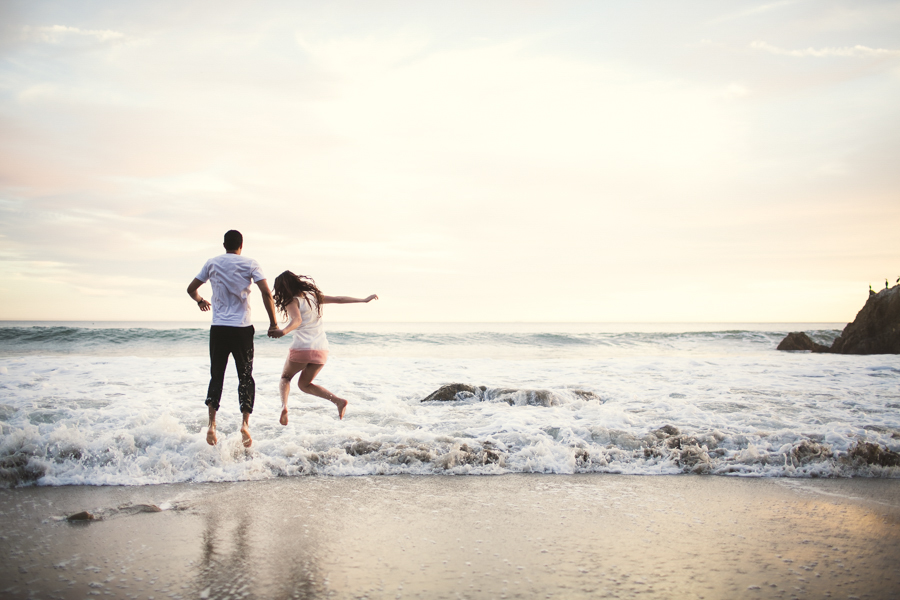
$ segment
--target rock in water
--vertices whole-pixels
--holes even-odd
[[[846,354],[900,354],[900,286],[896,285],[869,297],[866,303],[857,315],[853,322],[847,325],[840,336],[835,340],[831,348],[831,352]]]
[[[18,451],[11,455],[0,457],[0,486],[14,486],[35,481],[41,478],[45,473],[45,467],[41,466],[37,461],[31,462],[32,457],[29,453]]]
[[[861,461],[867,464],[873,464],[885,467],[893,467],[900,466],[900,454],[880,445],[867,442],[860,441],[848,451],[848,457],[852,460]]]
[[[422,400],[421,402],[438,401],[452,401],[469,397],[482,395],[486,387],[481,385],[479,387],[458,383],[445,385],[440,388]],[[461,394],[461,397],[456,397]]]
[[[848,324],[830,348],[815,342],[802,332],[792,332],[778,345],[777,350],[809,350],[813,352],[828,352],[846,354],[900,354],[900,286],[896,285],[871,295],[852,323]]]
[[[830,348],[824,345],[816,343],[806,334],[802,332],[790,332],[781,342],[777,347],[777,350],[790,351],[801,351],[824,352],[829,352]]]
[[[539,390],[499,388],[497,389],[489,389],[485,391],[484,400],[503,401],[507,403],[511,406],[519,404],[534,406],[546,406],[546,407],[558,405],[559,401],[555,395],[548,390]]]
[[[548,406],[555,406],[561,404],[561,398],[555,393],[549,390],[535,389],[497,388],[489,388],[485,386],[475,386],[459,383],[455,383],[443,386],[420,401],[422,402],[445,401],[464,401],[474,399],[480,402],[506,402],[510,405]],[[576,389],[569,389],[565,391],[580,400],[603,402],[601,397],[592,391]]]

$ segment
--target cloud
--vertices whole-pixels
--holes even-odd
[[[91,37],[100,42],[106,42],[123,40],[127,37],[123,33],[111,30],[86,30],[74,27],[59,25],[35,27],[27,26],[22,28],[23,36],[27,39],[48,43],[56,44],[60,43],[68,37],[72,36]]]
[[[737,264],[743,278],[853,277],[897,257],[847,258],[836,276],[833,265],[809,258],[831,238],[867,252],[897,228],[896,181],[889,159],[896,144],[897,78],[873,68],[898,69],[887,18],[858,18],[844,39],[815,3],[765,0],[724,10],[749,11],[727,26],[706,26],[722,7],[652,11],[654,27],[632,36],[627,23],[646,21],[646,11],[549,9],[538,19],[517,7],[482,10],[480,2],[451,10],[432,3],[365,9],[338,4],[253,7],[180,2],[169,9],[100,0],[101,9],[41,8],[40,0],[0,32],[5,61],[0,62],[0,281],[0,317],[198,319],[184,289],[206,257],[221,252],[221,233],[236,226],[246,235],[247,251],[271,277],[285,268],[312,274],[331,291],[383,294],[382,319],[541,319],[553,313],[572,320],[713,318],[692,306],[709,306],[708,289]],[[762,318],[779,312],[784,290],[746,302],[732,289],[731,318]],[[683,295],[660,305],[657,286],[684,280]],[[851,57],[844,60],[761,60],[768,56]],[[774,36],[789,30],[797,43]],[[777,94],[787,86],[807,94]]]
[[[790,50],[784,49],[774,46],[762,41],[754,41],[750,45],[752,49],[760,50],[777,55],[800,57],[814,57],[818,58],[831,57],[862,57],[866,58],[881,57],[900,56],[900,50],[894,50],[878,48],[871,48],[866,46],[860,45],[849,47],[828,47],[819,49],[811,48],[800,50]]]

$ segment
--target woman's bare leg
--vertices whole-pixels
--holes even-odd
[[[292,362],[289,357],[285,363],[279,385],[280,393],[283,407],[279,421],[285,427],[288,423],[288,410],[287,408],[290,384],[293,377],[308,365],[305,363],[298,363]]]
[[[319,364],[309,363],[302,369],[298,382],[299,389],[305,393],[327,399],[334,403],[337,407],[340,420],[344,416],[348,403],[348,401],[337,396],[323,387],[312,383],[312,381],[325,365]]]

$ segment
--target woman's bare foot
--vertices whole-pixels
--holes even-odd
[[[247,448],[251,447],[252,443],[252,438],[251,438],[248,425],[245,423],[241,425],[240,431],[242,436],[243,442],[243,447]]]
[[[209,425],[209,426],[206,438],[207,443],[212,446],[216,445],[217,443],[216,427],[214,423]]]
[[[286,407],[282,410],[281,415],[279,421],[281,425],[285,426],[288,425],[288,411]]]
[[[334,396],[331,400],[337,407],[340,419],[343,419],[346,409],[348,405],[348,401]]]

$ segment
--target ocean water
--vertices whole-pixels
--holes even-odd
[[[203,324],[153,323],[44,323],[0,322],[0,485],[133,485],[182,482],[253,480],[287,476],[318,475],[561,473],[602,472],[651,475],[685,473],[777,477],[900,477],[893,452],[900,452],[900,356],[845,356],[775,351],[778,343],[788,331],[804,330],[821,343],[831,344],[843,323],[773,324],[327,324],[332,356],[316,382],[351,402],[342,422],[331,403],[291,389],[289,426],[279,425],[278,381],[290,339],[271,340],[258,330],[254,374],[257,386],[256,405],[250,422],[255,444],[248,450],[241,447],[235,369],[229,365],[218,423],[220,442],[215,448],[205,444],[208,327]],[[421,402],[441,386],[456,383],[475,386],[446,401]]]

